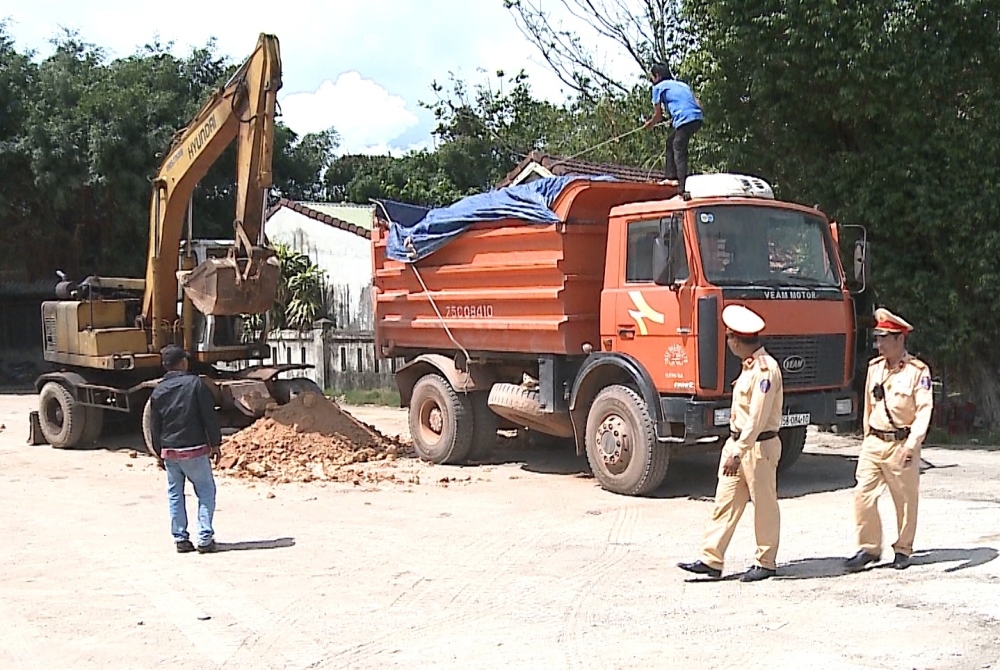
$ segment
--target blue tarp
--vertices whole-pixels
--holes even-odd
[[[526,223],[546,224],[559,222],[559,218],[551,209],[551,205],[570,182],[581,179],[604,181],[615,180],[611,176],[585,177],[570,175],[544,178],[528,183],[466,197],[447,207],[427,210],[421,217],[418,207],[387,201],[380,201],[391,221],[387,249],[388,258],[404,262],[415,262],[438,250],[477,222],[512,219]]]

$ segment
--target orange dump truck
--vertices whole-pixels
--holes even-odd
[[[449,464],[477,458],[494,445],[499,423],[575,440],[604,489],[637,496],[654,490],[665,477],[671,449],[714,441],[721,445],[729,431],[730,390],[741,363],[727,348],[720,314],[726,304],[745,304],[765,318],[764,345],[781,365],[785,387],[781,469],[789,467],[803,450],[807,426],[851,423],[858,402],[851,386],[855,361],[855,313],[838,251],[838,227],[816,208],[775,200],[770,186],[757,178],[725,174],[690,176],[687,200],[666,185],[566,178],[549,204],[552,222],[528,222],[514,217],[467,223],[460,233],[422,257],[390,259],[394,225],[384,207],[375,219],[373,246],[376,348],[381,356],[406,359],[395,375],[417,452],[427,460]]]

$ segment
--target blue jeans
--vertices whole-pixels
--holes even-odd
[[[169,459],[164,461],[168,483],[168,499],[172,533],[175,543],[189,540],[188,521],[185,500],[185,482],[190,479],[198,500],[198,519],[199,525],[198,546],[208,545],[214,538],[212,521],[215,509],[216,487],[209,458],[206,454],[196,458],[180,460]]]

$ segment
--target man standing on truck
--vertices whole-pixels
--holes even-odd
[[[896,509],[898,538],[894,546],[893,568],[901,570],[909,566],[917,520],[920,449],[929,427],[933,408],[932,380],[928,365],[906,352],[905,337],[914,329],[909,323],[885,309],[876,309],[873,333],[879,355],[868,364],[863,421],[864,436],[856,470],[855,513],[859,552],[844,562],[848,570],[855,571],[879,560],[882,552],[882,531],[876,502],[884,484],[889,490]]]
[[[779,542],[780,520],[776,488],[776,472],[781,453],[781,444],[778,437],[783,403],[783,382],[778,364],[761,345],[759,334],[765,326],[763,319],[753,311],[741,305],[728,305],[722,313],[728,348],[743,361],[741,374],[734,383],[730,420],[730,437],[723,448],[713,514],[706,529],[701,560],[677,565],[683,570],[716,578],[721,576],[725,553],[748,501],[753,501],[758,563],[740,577],[743,582],[759,581],[776,575],[776,556]]]
[[[153,447],[167,473],[168,487],[168,501],[172,533],[178,554],[197,550],[200,554],[217,551],[212,524],[215,507],[216,489],[210,457],[217,462],[220,455],[221,431],[211,394],[198,375],[189,372],[188,353],[178,346],[169,344],[161,352],[162,365],[167,372],[150,397],[152,414],[151,439]],[[198,500],[199,533],[197,547],[190,542],[185,496],[186,480],[191,480]]]
[[[674,78],[668,66],[662,63],[657,63],[651,68],[650,77],[653,83],[652,100],[654,107],[654,115],[643,124],[643,129],[650,129],[664,120],[664,107],[669,112],[672,128],[667,137],[665,156],[665,179],[663,183],[675,184],[682,197],[686,197],[685,185],[688,172],[688,146],[691,138],[703,125],[703,112],[691,88],[685,83]]]

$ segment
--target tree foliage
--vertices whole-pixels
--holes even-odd
[[[52,277],[56,268],[76,277],[91,273],[141,275],[145,266],[152,178],[174,134],[187,124],[207,98],[237,67],[218,53],[213,42],[180,58],[170,54],[170,44],[150,44],[128,57],[109,60],[100,48],[69,32],[56,39],[53,55],[39,61],[16,51],[4,24],[0,24],[0,185],[0,264],[13,277],[34,279]],[[279,123],[276,132],[274,166],[276,190],[291,197],[314,197],[323,190],[320,175],[330,162],[338,139],[334,130],[300,138]],[[194,198],[196,236],[231,238],[234,208],[235,148],[230,146],[197,187]]]
[[[774,182],[783,198],[818,204],[841,221],[866,224],[874,249],[877,301],[914,318],[918,329],[913,343],[940,371],[949,370],[973,392],[993,423],[1000,422],[1000,399],[996,380],[1000,360],[991,338],[1000,326],[1000,303],[997,299],[1000,197],[1000,145],[992,141],[1000,128],[1000,52],[996,49],[1000,16],[996,2],[967,0],[945,3],[923,0],[820,2],[813,0],[750,3],[739,0],[688,0],[691,22],[703,47],[687,62],[708,112],[702,148],[711,163],[730,169],[758,174]]]
[[[683,16],[681,0],[560,0],[556,7],[584,30],[583,35],[571,27],[567,27],[537,0],[504,0],[505,6],[511,11],[524,35],[543,57],[553,72],[572,90],[586,99],[593,99],[600,93],[631,94],[634,83],[620,81],[609,67],[607,55],[622,57],[633,65],[637,76],[643,76],[654,62],[662,62],[677,67],[693,46],[693,37]]]

